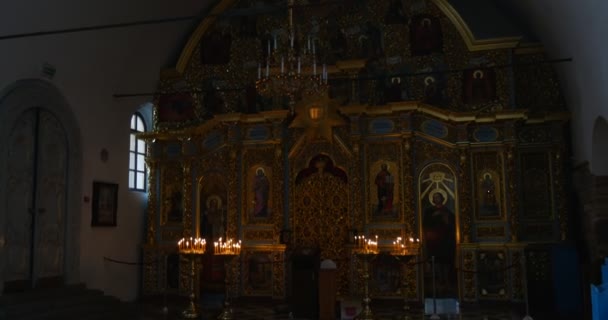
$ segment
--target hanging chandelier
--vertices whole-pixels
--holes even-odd
[[[302,46],[300,51],[295,49],[294,44],[296,38],[295,29],[293,23],[293,12],[294,0],[288,0],[288,45],[281,48],[277,45],[283,43],[276,34],[267,42],[267,60],[258,64],[258,75],[256,83],[256,91],[261,95],[268,98],[287,97],[290,110],[293,114],[296,101],[305,96],[321,96],[327,94],[328,86],[328,76],[327,67],[324,63],[318,71],[317,68],[316,44],[312,36],[307,37],[306,46]]]

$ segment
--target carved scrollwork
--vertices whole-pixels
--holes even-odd
[[[348,208],[349,198],[348,185],[341,179],[325,172],[320,172],[312,175],[295,187],[294,194],[294,208],[293,239],[295,246],[320,248],[321,259],[331,259],[335,261],[344,261],[348,257],[345,248],[348,239],[349,229]],[[339,278],[339,292],[344,293],[347,287],[348,281],[346,264],[339,264],[338,270]]]
[[[462,273],[464,301],[476,301],[476,291],[477,285],[474,273],[467,272]],[[475,270],[475,264],[476,264],[474,251],[468,250],[463,251],[463,266],[465,270]]]
[[[161,198],[161,222],[161,226],[168,224],[174,224],[178,225],[185,223],[184,214],[184,204],[187,204],[184,200],[184,169],[180,162],[165,162],[161,167],[161,190],[160,194]]]

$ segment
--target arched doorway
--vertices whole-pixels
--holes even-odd
[[[80,195],[80,162],[79,133],[69,107],[57,89],[43,80],[20,81],[7,90],[0,100],[0,112],[2,140],[0,151],[0,187],[5,190],[0,193],[0,204],[4,209],[0,217],[0,269],[0,289],[5,292],[45,286],[57,286],[78,280],[78,232],[80,220],[78,212]]]

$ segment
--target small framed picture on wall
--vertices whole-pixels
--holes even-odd
[[[94,181],[93,186],[92,213],[92,217],[91,226],[117,226],[117,208],[118,188],[118,184]]]

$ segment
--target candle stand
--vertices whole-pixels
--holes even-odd
[[[373,313],[370,307],[371,299],[369,293],[369,281],[370,277],[369,270],[369,263],[378,256],[378,236],[375,237],[375,241],[367,239],[363,236],[356,236],[355,239],[356,246],[354,251],[356,256],[363,261],[363,271],[362,277],[364,281],[364,287],[363,310],[355,319],[360,320],[374,320]]]
[[[409,305],[407,299],[407,293],[406,288],[407,284],[407,280],[405,272],[405,266],[414,258],[418,258],[418,253],[419,247],[417,244],[414,248],[414,243],[419,243],[419,240],[410,238],[410,245],[406,246],[401,237],[398,237],[393,243],[393,249],[390,254],[398,261],[403,264],[403,268],[404,272],[401,280],[403,299],[403,315],[398,318],[400,319],[407,320],[411,320],[410,315],[410,310]]]
[[[191,265],[190,284],[190,294],[189,296],[190,300],[188,305],[182,313],[182,317],[186,319],[195,319],[199,317],[199,311],[195,301],[196,296],[195,291],[196,265],[197,260],[206,252],[206,243],[205,239],[199,238],[191,238],[187,239],[183,238],[178,243],[178,249],[180,254],[184,256],[189,260]]]
[[[218,317],[219,320],[231,320],[235,319],[234,314],[233,308],[231,304],[230,289],[230,285],[229,274],[231,265],[235,258],[240,255],[241,249],[241,241],[235,242],[233,240],[229,239],[224,243],[220,237],[219,241],[214,243],[214,254],[223,258],[225,269],[225,296],[223,310],[221,314]]]

